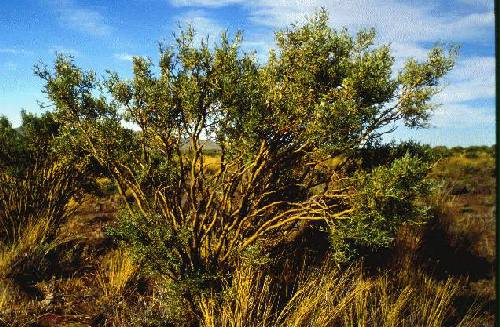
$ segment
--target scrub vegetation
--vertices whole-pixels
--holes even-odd
[[[173,45],[160,44],[158,64],[147,58],[133,58],[133,77],[127,80],[110,71],[104,76],[79,68],[71,57],[58,54],[52,66],[36,65],[34,73],[42,79],[51,110],[40,116],[24,113],[22,126],[15,130],[6,118],[0,118],[0,326],[173,326],[238,327],[319,326],[493,326],[496,307],[495,286],[495,147],[435,148],[412,142],[381,142],[399,125],[425,129],[435,106],[431,98],[440,91],[442,78],[453,68],[457,53],[456,47],[435,46],[423,62],[409,58],[401,70],[395,70],[390,45],[377,45],[375,30],[363,30],[355,34],[330,28],[326,11],[320,11],[303,25],[294,25],[275,33],[276,45],[265,64],[257,62],[255,54],[241,51],[242,35],[222,35],[214,42],[197,38],[194,29],[181,30]]]

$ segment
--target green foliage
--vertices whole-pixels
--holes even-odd
[[[404,142],[397,144],[393,141],[385,144],[377,143],[368,145],[364,148],[360,149],[351,162],[345,164],[345,168],[349,173],[353,173],[359,170],[370,170],[376,167],[390,165],[394,160],[399,159],[406,155],[419,158],[428,165],[440,158],[440,154],[429,146],[410,141]]]
[[[471,159],[475,159],[479,158],[483,156],[488,156],[495,157],[496,149],[496,144],[491,146],[470,146],[465,148],[460,146],[449,148],[442,146],[433,147],[432,151],[437,156],[441,158],[447,158],[447,157],[464,155],[467,158]]]
[[[403,156],[396,159],[387,166],[379,166],[370,171],[357,171],[351,180],[347,181],[354,190],[355,194],[352,198],[350,204],[353,211],[350,216],[330,223],[330,238],[333,248],[333,256],[340,261],[351,259],[357,255],[356,248],[370,248],[374,249],[391,245],[397,230],[404,224],[417,224],[425,222],[428,217],[428,208],[423,200],[433,189],[433,182],[427,178],[430,168],[427,162],[407,153]]]
[[[37,312],[24,308],[27,318],[53,312],[81,311],[77,318],[90,325],[205,326],[358,325],[443,325],[454,295],[464,294],[455,280],[437,283],[428,275],[415,271],[412,257],[421,240],[401,226],[425,223],[431,202],[444,204],[443,198],[426,199],[436,186],[429,176],[430,167],[439,167],[430,176],[451,179],[460,192],[482,193],[492,201],[493,178],[484,183],[468,175],[493,177],[492,160],[497,147],[435,148],[411,142],[383,144],[381,137],[400,123],[415,128],[425,127],[434,107],[431,97],[439,91],[440,79],[452,68],[457,49],[434,48],[423,62],[410,59],[400,72],[394,71],[390,45],[378,45],[374,30],[363,30],[355,35],[330,28],[326,12],[321,11],[302,26],[294,25],[276,33],[276,48],[263,65],[241,50],[242,37],[223,34],[214,46],[205,39],[199,44],[192,29],[181,31],[172,47],[161,45],[158,65],[145,58],[134,58],[132,79],[127,80],[110,71],[101,79],[97,73],[80,69],[71,57],[57,56],[53,69],[40,65],[35,72],[42,79],[55,111],[38,116],[23,113],[23,125],[15,130],[6,118],[0,117],[0,279],[23,278],[23,284],[33,284],[78,256],[86,263],[69,272],[84,273],[75,277],[51,280],[45,301],[30,301]],[[110,244],[95,233],[96,219],[76,220],[58,235],[57,228],[72,211],[67,204],[98,177],[103,193],[119,192],[127,201],[106,235],[127,248],[106,254]],[[361,269],[346,269],[352,258],[393,245],[398,229],[410,234],[401,252],[411,249],[401,268],[390,262],[391,274],[364,278]],[[66,236],[85,223],[89,230],[77,230],[90,237],[73,250]],[[477,210],[467,194],[463,194],[468,217]],[[331,265],[315,272],[315,265],[326,257]],[[0,289],[0,308],[15,302],[13,296],[8,302]],[[124,121],[134,124],[134,131],[123,126]],[[133,262],[121,256],[130,250]],[[459,224],[471,234],[471,225]],[[320,237],[326,243],[312,246]],[[86,270],[94,265],[99,271]],[[55,316],[45,315],[46,322]]]
[[[399,99],[400,110],[406,126],[413,127],[425,127],[429,118],[431,111],[435,106],[428,101],[431,97],[439,92],[439,78],[445,75],[454,65],[454,59],[457,55],[458,51],[458,47],[452,47],[449,51],[449,56],[445,57],[443,48],[437,47],[432,49],[429,53],[427,62],[420,63],[413,59],[408,60],[405,65],[404,70],[399,73],[399,81],[401,85],[402,93]]]
[[[443,158],[446,157],[451,156],[452,152],[452,151],[445,146],[438,146],[433,148],[432,147],[432,151],[435,156],[439,158]]]
[[[0,148],[0,166],[3,169],[17,167],[17,164],[24,161],[25,154],[23,150],[23,143],[20,134],[14,129],[13,129],[11,124],[6,117],[2,116],[0,118],[0,141],[2,145]]]
[[[179,234],[175,234],[171,227],[161,222],[161,216],[143,216],[139,213],[134,213],[122,212],[119,216],[119,222],[118,227],[108,229],[107,234],[119,240],[126,240],[131,246],[137,261],[144,263],[144,267],[147,272],[160,272],[168,276],[172,272],[178,273],[179,269],[182,269],[182,259],[178,254],[176,248],[183,246],[188,242],[188,231]]]
[[[58,134],[60,125],[55,121],[52,114],[48,112],[38,117],[32,114],[21,111],[22,124],[19,128],[14,129],[6,117],[0,117],[0,170],[4,172],[8,172],[13,175],[19,176],[25,173],[35,165],[40,163],[50,157],[54,157],[53,142],[54,138]]]
[[[368,172],[364,171],[358,171],[351,181],[356,192],[351,205],[354,210],[351,216],[331,223],[330,234],[335,253],[340,258],[344,257],[345,259],[354,254],[348,251],[356,249],[346,247],[347,244],[373,248],[389,246],[393,240],[395,233],[402,224],[416,224],[424,222],[428,216],[428,208],[422,199],[433,190],[433,182],[427,178],[430,169],[429,165],[418,157],[407,154],[395,160],[389,166],[379,166]]]

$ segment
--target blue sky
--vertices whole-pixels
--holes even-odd
[[[391,43],[397,67],[408,57],[424,58],[427,50],[437,42],[456,42],[462,47],[456,68],[446,78],[446,89],[434,99],[442,105],[435,112],[431,122],[432,128],[425,130],[410,130],[400,127],[390,138],[411,139],[434,145],[474,145],[495,143],[495,61],[493,0],[415,1],[372,0],[126,0],[97,1],[93,0],[7,0],[0,2],[0,103],[0,115],[6,115],[16,127],[20,122],[20,109],[41,113],[36,100],[44,101],[41,81],[33,75],[33,65],[40,61],[50,64],[58,51],[73,55],[78,65],[102,73],[107,69],[115,70],[125,77],[130,76],[132,56],[137,55],[157,58],[157,42],[163,40],[170,41],[178,23],[192,23],[200,33],[215,36],[226,28],[230,31],[244,30],[244,50],[256,50],[260,60],[264,61],[268,51],[273,45],[273,31],[294,22],[299,22],[319,8],[329,9],[332,27],[346,27],[353,33],[364,27],[376,27],[379,43]]]

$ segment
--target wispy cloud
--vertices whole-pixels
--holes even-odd
[[[474,38],[493,26],[494,15],[492,10],[478,10],[465,15],[458,16],[454,13],[449,14],[441,10],[438,15],[434,4],[423,2],[416,5],[393,0],[353,0],[349,1],[329,0],[294,1],[282,0],[257,0],[248,4],[251,20],[257,24],[269,26],[275,28],[283,27],[291,23],[304,21],[307,15],[313,14],[318,8],[323,7],[330,11],[332,25],[338,27],[347,27],[354,30],[364,27],[375,27],[383,41],[400,42],[413,42],[448,39],[456,41],[461,41]]]
[[[494,7],[494,0],[458,0],[462,3],[470,5],[476,7],[480,7],[488,9],[493,9]]]
[[[495,110],[493,105],[484,105],[485,100],[492,103],[495,96],[495,58],[475,56],[462,58],[457,61],[456,67],[452,70],[447,78],[447,84],[441,92],[435,97],[434,101],[441,105],[434,113],[432,119],[432,125],[439,127],[466,127],[483,126],[487,124],[494,124],[495,120]]]
[[[271,49],[273,44],[272,39],[273,41],[273,35],[271,34],[264,35],[260,34],[258,35],[252,35],[248,40],[244,39],[241,45],[243,50],[248,53],[255,52],[257,60],[261,63],[265,63],[268,57],[270,49]]]
[[[195,38],[195,42],[199,42],[208,35],[212,40],[221,34],[225,29],[225,28],[218,23],[215,19],[210,18],[207,12],[203,10],[190,10],[176,17],[175,21],[176,20],[182,24],[190,24],[194,28],[196,33]]]
[[[312,15],[320,8],[326,8],[330,14],[332,27],[346,27],[352,31],[368,27],[373,27],[377,30],[380,42],[391,42],[396,52],[396,56],[405,55],[410,52],[419,56],[427,51],[419,44],[425,42],[448,41],[459,42],[468,41],[490,43],[494,43],[494,14],[491,7],[483,6],[489,1],[485,0],[478,0],[472,10],[460,14],[454,11],[438,9],[435,1],[424,1],[417,3],[402,2],[395,0],[352,0],[348,1],[334,0],[257,0],[245,2],[240,0],[169,0],[173,5],[187,7],[218,7],[238,3],[247,10],[247,17],[256,27],[266,27],[272,29],[282,28],[296,22],[300,23]],[[460,0],[464,2],[476,3],[471,0]]]
[[[453,105],[443,106],[437,108],[433,115],[431,124],[435,127],[445,128],[448,127],[459,127],[463,128],[472,127],[479,125],[492,125],[495,121],[495,112],[493,108],[483,108],[466,104],[451,104]]]
[[[30,51],[24,49],[5,47],[7,48],[0,48],[0,54],[4,54],[19,55],[19,54],[28,55],[33,53],[34,52]]]
[[[74,0],[51,0],[52,4],[55,11],[56,12],[61,23],[81,32],[98,36],[104,36],[110,34],[111,28],[106,22],[105,17],[95,9],[85,8],[79,5]]]
[[[59,53],[69,55],[75,57],[79,56],[80,55],[79,51],[75,49],[62,46],[58,46],[60,45],[56,46],[53,46],[48,49],[48,51],[50,54],[54,54]]]
[[[182,25],[189,24],[194,28],[196,33],[194,42],[198,43],[208,35],[210,41],[218,41],[219,35],[227,29],[214,18],[213,18],[207,10],[203,9],[191,9],[173,18]],[[242,45],[242,50],[249,53],[256,51],[256,55],[259,62],[266,62],[268,53],[274,42],[274,33],[245,33]],[[240,2],[244,1],[236,0],[174,0],[178,5],[187,6],[199,6],[210,7],[221,6]]]
[[[116,59],[121,61],[125,61],[132,62],[134,57],[138,55],[133,55],[128,53],[116,53],[112,56]]]
[[[16,70],[18,66],[15,62],[11,61],[7,61],[7,62],[2,63],[1,68],[6,71],[14,71]]]
[[[446,104],[452,104],[495,97],[495,57],[470,57],[459,60],[456,67],[450,74],[448,78],[448,85],[436,98],[437,101]]]

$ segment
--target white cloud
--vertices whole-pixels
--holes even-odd
[[[453,104],[462,102],[495,97],[495,57],[468,57],[458,61],[456,66],[447,78],[448,84],[441,93],[436,96],[436,101],[445,104]]]
[[[452,11],[436,10],[436,2],[426,1],[412,4],[394,0],[311,0],[307,1],[299,0],[257,0],[245,2],[238,0],[171,0],[171,3],[178,6],[193,7],[199,6],[210,7],[224,6],[229,4],[240,3],[248,12],[248,18],[257,26],[275,29],[285,27],[292,23],[305,21],[306,17],[313,15],[319,8],[323,7],[329,11],[332,27],[347,27],[350,31],[354,32],[361,28],[373,27],[378,31],[379,41],[384,43],[391,42],[397,57],[409,54],[422,57],[427,50],[417,44],[421,42],[452,41],[456,42],[469,41],[489,43],[494,43],[494,14],[492,8],[480,6],[489,2],[485,0],[478,0],[479,4],[474,6],[473,10],[466,14],[458,15]],[[461,0],[472,2],[473,0]]]
[[[423,48],[415,43],[408,42],[408,43],[401,42],[397,43],[392,43],[391,46],[392,53],[395,58],[402,59],[412,57],[418,60],[423,60],[427,57],[428,53],[428,49]]]
[[[3,62],[1,66],[5,71],[9,71],[11,72],[16,70],[18,66],[15,62],[11,61],[5,61],[7,62]]]
[[[52,54],[59,53],[69,55],[75,57],[80,55],[79,51],[76,50],[76,49],[64,47],[65,46],[51,46],[48,51]]]
[[[442,106],[435,110],[432,117],[431,124],[436,127],[473,127],[479,125],[493,124],[495,121],[495,112],[493,108],[481,108],[464,104],[450,104],[452,105]]]
[[[208,35],[212,41],[217,40],[219,35],[226,29],[223,27],[213,19],[209,17],[205,11],[201,10],[191,10],[175,18],[182,24],[190,24],[194,29],[196,33],[194,42],[198,43]]]
[[[11,54],[18,54],[19,52],[19,50],[12,48],[0,48],[0,53]]]
[[[434,113],[432,120],[432,124],[438,127],[472,127],[495,123],[495,110],[493,106],[488,106],[470,105],[475,101],[495,98],[495,57],[471,57],[461,59],[458,61],[456,66],[447,79],[448,83],[444,90],[435,97],[435,102],[442,104]]]
[[[396,76],[397,72],[404,68],[405,62],[410,58],[414,58],[417,60],[422,61],[426,59],[428,55],[429,50],[422,47],[415,43],[409,42],[396,42],[390,44],[392,53],[395,59],[393,67],[394,72],[393,76]]]
[[[421,42],[431,42],[441,41],[487,43],[494,44],[494,15],[491,7],[475,5],[471,12],[461,15],[452,14],[442,11],[435,11],[434,4],[421,3],[417,6],[392,0],[354,0],[350,1],[328,0],[297,1],[275,0],[258,0],[253,3],[250,17],[255,23],[273,28],[280,28],[295,22],[302,22],[306,15],[310,15],[320,7],[324,7],[329,11],[332,25],[337,28],[346,26],[352,32],[364,27],[373,27],[378,31],[379,41],[384,43],[390,42],[396,60],[395,68],[401,68],[405,58],[412,57],[423,60],[429,50],[421,46]],[[447,79],[448,86],[433,100],[443,105],[436,110],[431,123],[436,126],[476,126],[495,121],[494,108],[487,107],[482,109],[464,102],[495,98],[495,57],[461,57]],[[487,1],[480,1],[484,5]]]
[[[110,34],[111,28],[106,22],[104,16],[96,10],[87,8],[83,8],[79,6],[72,0],[53,0],[52,3],[55,10],[62,24],[66,25],[85,33],[98,36],[104,36]]]
[[[469,79],[475,76],[484,78],[489,81],[494,82],[495,62],[495,57],[484,57],[477,56],[473,57],[467,57],[463,58],[458,61],[455,69],[450,73],[450,78],[457,79]]]
[[[132,62],[135,55],[130,54],[126,53],[115,53],[114,56],[114,58],[119,60],[124,61]]]
[[[23,54],[27,55],[28,54],[32,54],[32,52],[24,49],[14,48],[7,47],[5,48],[0,48],[0,54],[9,54],[14,55]]]
[[[251,39],[244,39],[241,45],[243,51],[250,53],[256,51],[256,57],[257,61],[261,63],[265,63],[268,58],[269,52],[272,47],[273,43],[273,35],[253,35]]]
[[[446,86],[442,92],[436,96],[436,101],[443,104],[457,103],[482,99],[495,97],[495,87],[494,83],[486,83],[480,78],[478,79],[474,79],[470,81],[463,81],[453,84]]]
[[[336,27],[347,27],[353,31],[363,27],[375,27],[384,42],[414,42],[445,39],[460,41],[473,38],[484,32],[485,29],[492,28],[494,20],[493,11],[487,11],[473,12],[467,15],[458,16],[441,11],[439,15],[436,14],[434,5],[421,3],[417,6],[393,0],[353,0],[349,1],[329,0],[292,1],[288,0],[257,0],[247,4],[250,12],[250,19],[257,24],[277,28],[286,26],[291,23],[304,21],[305,17],[314,13],[318,8],[323,7],[329,11],[332,25]]]
[[[496,0],[460,0],[460,2],[473,6],[476,8],[478,7],[480,8],[493,9],[494,7],[494,1]]]

